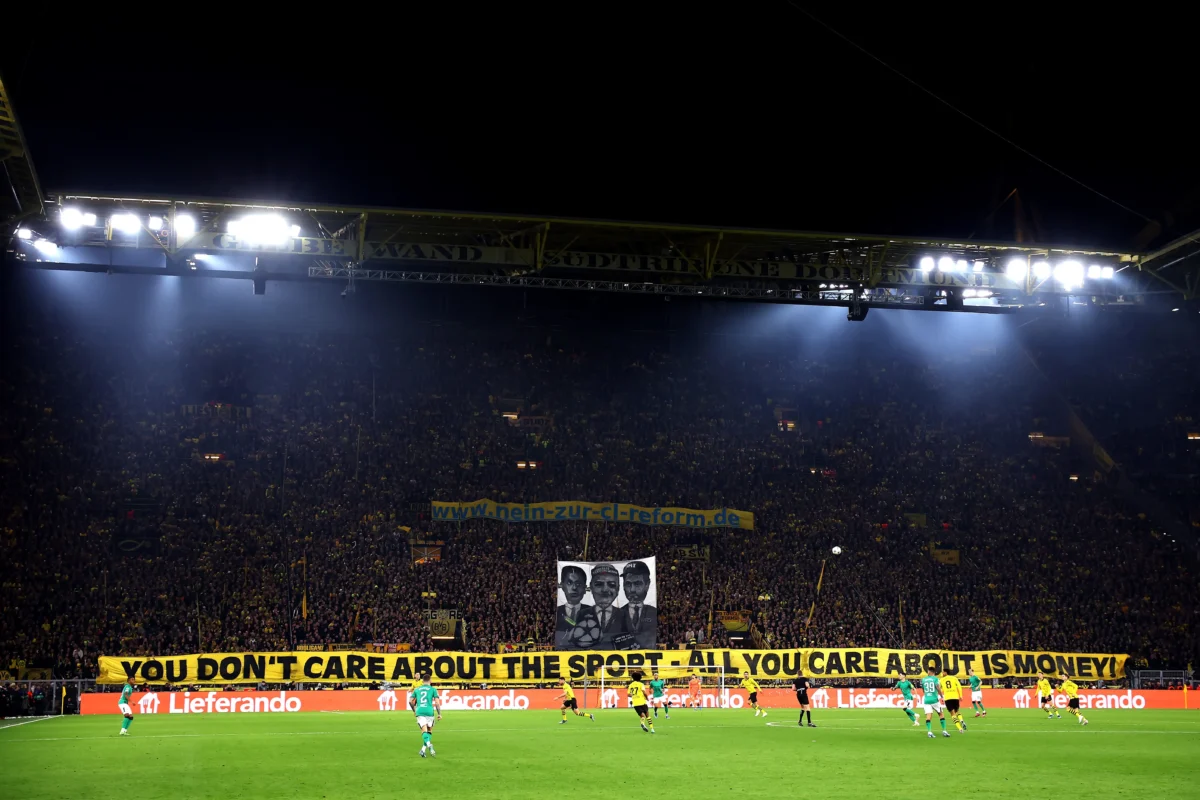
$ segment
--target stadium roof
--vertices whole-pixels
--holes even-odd
[[[0,139],[6,183],[2,208],[9,259],[38,268],[255,279],[256,292],[273,280],[331,280],[441,283],[710,296],[759,301],[1001,312],[1074,298],[1096,305],[1158,307],[1194,297],[1200,286],[1200,234],[1190,234],[1150,254],[1079,245],[689,225],[471,212],[330,205],[317,203],[162,196],[125,196],[83,191],[57,191],[43,194],[6,92],[0,83]]]
[[[2,164],[5,182],[0,193],[0,221],[6,222],[39,216],[44,213],[42,193],[20,126],[4,83],[0,80],[0,164]]]

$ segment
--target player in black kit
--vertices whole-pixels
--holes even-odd
[[[811,711],[808,690],[816,687],[811,684],[808,678],[802,675],[797,675],[793,681],[793,685],[801,710],[798,724],[803,726],[806,711],[808,715],[807,727],[816,727],[811,718]]]

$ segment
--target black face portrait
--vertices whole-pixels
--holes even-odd
[[[571,566],[563,568],[560,587],[563,591],[568,605],[576,606],[581,603],[587,590],[587,579],[586,574],[582,568]]]
[[[617,599],[620,589],[619,578],[615,571],[606,571],[594,570],[591,585],[592,596],[598,608],[609,609]]]

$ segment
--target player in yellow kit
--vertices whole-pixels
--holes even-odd
[[[1066,694],[1068,698],[1069,713],[1077,717],[1079,724],[1084,725],[1089,724],[1087,719],[1081,714],[1078,693],[1078,686],[1071,680],[1070,676],[1064,673],[1059,676],[1062,681],[1058,689]]]
[[[741,685],[748,693],[751,706],[755,711],[755,717],[762,716],[767,716],[767,712],[758,705],[757,695],[760,687],[756,680],[753,679],[748,671],[744,671]]]
[[[632,670],[630,674],[631,680],[627,688],[627,696],[639,719],[642,730],[654,734],[654,719],[649,715],[648,702],[645,686],[642,682],[643,673],[639,670]]]
[[[943,670],[940,685],[942,695],[945,701],[946,710],[950,713],[951,718],[960,733],[965,733],[967,729],[965,722],[960,712],[960,703],[962,696],[962,686],[957,677],[953,676],[947,670]]]
[[[1047,711],[1049,718],[1061,717],[1061,714],[1056,711],[1053,706],[1053,689],[1051,683],[1040,670],[1038,673],[1037,691],[1040,703],[1040,708]]]
[[[594,715],[582,712],[578,709],[576,697],[573,688],[567,678],[562,678],[561,683],[563,693],[556,698],[564,701],[561,710],[562,719],[559,724],[566,724],[567,711],[569,710],[577,716],[587,717],[593,721],[595,720]]]

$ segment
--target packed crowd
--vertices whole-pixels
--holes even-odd
[[[1068,452],[1033,447],[1027,434],[1051,406],[1052,391],[1019,353],[917,353],[896,344],[790,353],[733,345],[655,350],[650,345],[538,331],[458,337],[435,331],[380,343],[326,335],[258,337],[191,331],[115,349],[104,337],[30,331],[8,341],[0,422],[2,547],[8,568],[0,588],[0,656],[54,664],[58,675],[89,675],[98,655],[267,650],[320,642],[387,642],[434,650],[424,612],[430,608],[455,608],[466,619],[468,647],[492,651],[507,642],[553,642],[557,558],[600,560],[658,556],[659,643],[728,642],[714,611],[747,611],[764,647],[859,645],[1128,652],[1146,664],[1182,666],[1200,654],[1196,563],[1135,508],[1124,506]],[[483,499],[506,501],[589,500],[753,511],[757,529],[706,531],[622,524],[432,522],[428,502]],[[439,559],[413,563],[410,537],[444,540]],[[552,424],[526,429],[502,413],[517,407]],[[932,545],[961,552],[958,566],[931,560]],[[684,548],[707,546],[707,559]]]
[[[1105,316],[1069,336],[1040,342],[1035,350],[1037,359],[1115,461],[1133,481],[1167,504],[1171,512],[1185,522],[1200,526],[1200,437],[1200,421],[1200,351],[1189,343],[1195,340],[1196,325],[1189,313],[1150,325],[1137,317]]]

